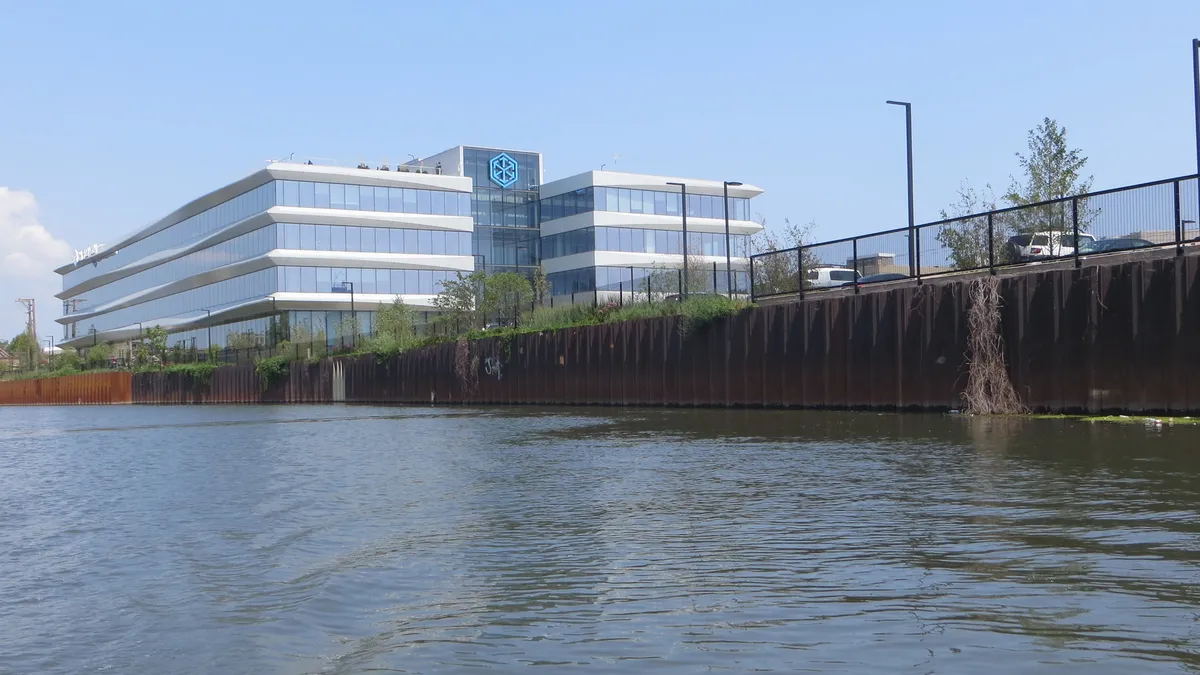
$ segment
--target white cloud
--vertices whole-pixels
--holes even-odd
[[[36,199],[32,193],[0,186],[0,337],[9,339],[23,330],[25,321],[25,309],[16,299],[30,297],[36,299],[39,338],[53,334],[57,340],[61,334],[61,326],[53,322],[61,313],[61,301],[53,296],[61,289],[61,278],[52,270],[73,260],[73,249],[64,241],[53,236],[38,220]]]

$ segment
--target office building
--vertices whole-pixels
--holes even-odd
[[[751,186],[596,170],[544,184],[541,153],[458,145],[447,151],[394,168],[349,168],[278,162],[195,200],[113,244],[77,251],[75,261],[56,270],[63,278],[63,345],[82,349],[97,343],[135,341],[154,325],[168,330],[168,346],[207,348],[337,338],[354,327],[371,333],[376,309],[399,298],[424,315],[432,310],[443,281],[473,270],[512,271],[531,276],[542,263],[557,301],[594,301],[611,293],[675,292],[684,264],[682,189],[687,191],[689,284],[693,291],[727,292],[724,189],[728,191],[732,278],[735,291],[747,289],[747,238],[762,227],[750,220],[749,200],[762,192]]]

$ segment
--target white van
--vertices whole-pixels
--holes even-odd
[[[825,288],[838,287],[862,277],[861,273],[852,269],[833,266],[827,267],[817,267],[810,269],[806,272],[806,288]]]

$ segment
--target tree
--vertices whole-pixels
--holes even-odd
[[[481,309],[485,317],[496,316],[499,323],[503,325],[517,325],[521,309],[531,303],[533,296],[533,290],[528,279],[522,275],[511,271],[485,276],[483,298]]]
[[[477,308],[478,300],[482,298],[487,275],[484,271],[480,270],[464,276],[461,272],[456,273],[456,279],[443,282],[442,291],[434,298],[433,305],[439,311],[437,321],[456,333],[460,332],[463,328],[482,328],[481,313]]]
[[[253,331],[245,331],[230,334],[226,339],[226,344],[229,349],[239,350],[240,349],[256,349],[262,345],[262,336]]]
[[[9,343],[9,350],[12,355],[18,358],[22,369],[31,369],[37,366],[40,361],[40,346],[30,336],[28,332],[23,332],[14,337]]]
[[[535,303],[539,306],[543,306],[550,294],[550,285],[543,266],[540,263],[535,270],[532,285]]]
[[[782,232],[777,235],[768,228],[766,218],[760,214],[757,219],[764,229],[751,237],[751,249],[755,254],[772,253],[754,260],[754,272],[755,290],[759,295],[799,291],[799,265],[802,260],[806,270],[821,264],[817,252],[804,247],[798,256],[794,249],[812,244],[812,231],[817,227],[815,219],[805,224],[793,224],[785,217]]]
[[[157,357],[161,359],[165,356],[168,335],[167,330],[158,325],[145,330],[143,340],[149,345],[151,357]]]
[[[376,335],[400,342],[411,340],[415,335],[415,311],[397,296],[392,304],[381,308],[376,312],[374,326]]]
[[[1067,129],[1047,116],[1038,126],[1028,132],[1028,155],[1015,153],[1024,174],[1021,181],[1011,177],[1010,187],[1004,199],[1014,206],[1022,206],[1088,193],[1091,188],[1093,176],[1082,177],[1082,172],[1088,160],[1079,149],[1069,149],[1067,139]],[[1018,233],[1070,231],[1073,227],[1070,203],[1065,202],[1012,212],[1006,216],[1006,224]],[[1079,200],[1079,225],[1082,232],[1097,214],[1089,214],[1085,200]]]
[[[937,241],[948,249],[950,261],[953,267],[961,270],[981,268],[989,265],[993,253],[997,262],[1003,262],[1004,244],[1008,234],[1008,227],[1004,218],[995,218],[992,227],[992,240],[990,250],[988,240],[989,226],[987,216],[966,217],[997,209],[996,200],[989,184],[981,191],[975,190],[966,180],[958,187],[959,201],[950,206],[950,211],[944,209],[939,213],[944,221],[953,218],[959,219],[941,226],[936,235]]]
[[[89,366],[94,368],[107,366],[111,353],[111,344],[107,342],[97,344],[89,348],[87,352],[87,362]]]

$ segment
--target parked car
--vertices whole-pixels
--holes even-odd
[[[848,282],[852,282],[857,278],[861,278],[862,274],[852,269],[832,266],[828,267],[814,267],[806,272],[806,287],[813,288],[828,288],[841,286]]]
[[[880,282],[893,281],[908,279],[908,275],[900,273],[877,273],[860,277],[857,283],[860,285]],[[843,286],[852,286],[856,283],[852,281],[843,284]]]
[[[1006,257],[1009,262],[1027,262],[1073,255],[1076,247],[1075,234],[1053,231],[1013,235],[1008,240],[1005,247],[1006,251]],[[1087,233],[1079,233],[1079,240],[1080,246],[1095,242],[1096,238],[1092,235]]]
[[[1079,250],[1081,255],[1127,250],[1155,246],[1153,242],[1144,239],[1136,238],[1113,238],[1081,243]]]

